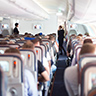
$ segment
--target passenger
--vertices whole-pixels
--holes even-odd
[[[4,41],[0,41],[0,45],[7,45],[7,42],[3,40]]]
[[[0,33],[0,38],[4,38],[5,37],[1,34]]]
[[[54,53],[52,57],[54,57],[57,54],[57,60],[59,57],[58,57],[58,52],[59,50],[58,50],[59,49],[56,41],[55,41],[55,37],[52,35],[49,36],[49,39],[52,42],[52,47],[54,52],[53,52]],[[56,65],[51,63],[52,66],[51,67],[52,72],[54,73],[56,71],[57,67],[55,66]],[[52,52],[51,53],[52,53]]]
[[[78,96],[78,75],[77,66],[73,66],[71,67],[70,67],[65,70],[65,73],[64,76],[65,74],[64,78],[65,86],[69,95],[70,96]],[[80,54],[81,55],[88,53],[93,53],[94,54],[96,49],[94,45],[90,43],[87,43],[83,45],[81,49]]]
[[[87,32],[83,35],[90,36],[88,32]]]
[[[78,34],[78,36],[83,37],[83,35],[82,34]]]
[[[60,24],[58,31],[58,35],[59,47],[59,51],[61,51],[60,55],[61,54],[62,56],[63,52],[62,54],[62,49],[63,49],[65,56],[66,54],[66,52],[64,48],[63,47],[64,34],[64,31],[61,25]]]
[[[45,69],[42,63],[38,60],[38,74],[40,74],[42,75],[38,77],[38,81],[41,82],[49,81],[49,77],[48,73]],[[24,48],[32,48],[30,49],[34,50],[34,44],[29,40],[28,39],[26,43],[23,43],[25,44],[21,47]]]
[[[37,96],[37,86],[35,84],[34,76],[32,74],[29,70],[25,69],[24,72],[24,82],[25,80],[24,85],[24,96]],[[6,53],[13,53],[14,54],[15,53],[20,54],[20,51],[18,49],[14,48],[8,48],[10,49],[6,49],[5,52]]]
[[[86,43],[92,43],[94,42],[90,39],[85,39],[83,43],[85,44]]]
[[[18,27],[19,24],[17,23],[15,23],[15,27],[13,31],[14,36],[15,35],[18,35],[19,34]]]
[[[71,57],[72,59],[71,55],[72,56],[71,52],[72,48],[71,43],[72,43],[72,39],[77,37],[75,36],[77,35],[73,34],[69,37],[69,41],[67,43],[67,57]]]
[[[43,65],[48,73],[49,75],[50,71],[50,65],[51,67],[50,62],[49,64],[47,58],[43,57]],[[32,41],[35,47],[36,46],[40,46],[41,41],[42,42],[40,38],[37,38],[33,40]]]

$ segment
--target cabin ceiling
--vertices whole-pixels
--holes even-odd
[[[64,19],[66,18],[67,14],[67,0],[0,0],[0,16],[6,17],[7,16],[18,18],[26,18],[34,20],[41,20],[48,19],[50,18],[50,14],[55,14],[59,12],[62,12],[63,14],[62,16],[58,16],[59,18]]]
[[[24,18],[32,20],[45,20],[50,18],[50,14],[52,14],[56,15],[61,12],[62,14],[63,15],[58,15],[59,20],[65,21],[63,20],[68,20],[78,23],[83,23],[92,22],[96,21],[95,19],[96,15],[96,0],[0,0],[0,16],[6,17],[7,16],[13,17],[16,18]]]
[[[68,4],[67,6],[68,2],[67,0],[33,0],[38,4],[49,14],[54,14],[58,16],[58,20],[61,21],[62,21],[66,20],[67,16],[67,14],[68,8],[67,10]],[[62,14],[63,15],[57,15],[60,11]]]
[[[55,14],[59,11],[63,11],[61,12],[66,13],[67,1],[68,0],[34,0],[34,1],[39,3],[49,14]]]

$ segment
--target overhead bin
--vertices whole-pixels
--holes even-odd
[[[68,0],[69,9],[68,13],[69,11],[68,16],[69,16],[68,19],[69,19],[71,15],[72,17],[73,13],[74,15],[71,19],[72,22],[81,23],[85,23],[83,24],[90,23],[91,23],[95,21],[96,22],[95,18],[96,16],[96,10],[95,12],[96,8],[96,3],[95,5],[96,1],[96,0]]]
[[[3,16],[17,17],[24,18],[34,19],[38,20],[49,19],[49,16],[47,12],[39,6],[32,0],[1,0],[0,3],[0,15]]]

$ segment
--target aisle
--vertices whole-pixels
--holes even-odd
[[[68,96],[68,95],[65,88],[64,81],[64,71],[66,66],[65,63],[66,57],[65,56],[61,56],[61,54],[57,63],[57,69],[55,79],[53,86],[52,95],[50,96]]]

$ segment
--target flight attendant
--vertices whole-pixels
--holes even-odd
[[[64,31],[61,25],[60,24],[58,31],[58,35],[59,47],[59,51],[61,51],[60,55],[62,55],[62,48],[66,56],[66,52],[64,48],[63,47],[64,34]]]
[[[18,35],[19,34],[18,27],[19,24],[17,23],[15,23],[15,27],[13,31],[14,36],[15,35]]]

